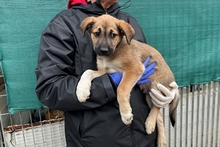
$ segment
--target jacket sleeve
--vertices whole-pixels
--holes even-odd
[[[50,108],[57,109],[64,111],[70,111],[90,109],[100,106],[116,98],[115,92],[108,75],[106,74],[93,80],[91,87],[91,94],[89,99],[84,103],[80,103],[77,98],[76,93],[76,87],[81,75],[75,75],[75,64],[73,58],[74,58],[76,43],[77,43],[73,37],[74,35],[68,25],[63,21],[62,17],[57,17],[53,19],[43,32],[41,36],[40,43],[38,58],[38,63],[37,67],[35,71],[37,80],[37,85],[35,90],[39,100],[45,105]],[[95,64],[94,62],[90,64]]]

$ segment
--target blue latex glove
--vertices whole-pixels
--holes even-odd
[[[145,70],[143,74],[140,79],[139,79],[137,83],[138,85],[150,82],[150,79],[148,77],[155,72],[155,71],[154,67],[156,66],[156,62],[154,62],[149,65],[148,64],[148,63],[150,59],[150,55],[144,62]],[[118,72],[110,74],[110,76],[115,85],[118,86],[121,81],[122,77],[122,73]]]

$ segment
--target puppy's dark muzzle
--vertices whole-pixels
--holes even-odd
[[[97,54],[97,55],[102,56],[108,56],[112,54],[113,51],[114,50],[109,47],[108,48],[106,47],[99,47],[101,48],[96,48],[95,50]]]

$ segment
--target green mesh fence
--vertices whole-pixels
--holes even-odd
[[[6,88],[9,112],[12,114],[21,110],[34,109],[42,108],[43,106],[38,100],[35,93],[36,80],[34,71],[36,67],[37,63],[37,58],[39,45],[39,41],[41,33],[51,19],[60,11],[66,8],[66,2],[63,1],[61,2],[57,0],[48,0],[50,1],[40,0],[36,1],[22,0],[16,1],[0,0],[0,42],[1,62]]]
[[[173,1],[169,0],[163,1],[164,0],[155,1],[146,0],[142,1],[132,1],[132,5],[128,8],[122,10],[128,12],[136,18],[143,29],[149,44],[158,49],[162,54],[174,73],[177,82],[180,87],[187,86],[191,84],[196,84],[207,83],[211,81],[220,81],[220,19],[219,15],[220,5],[220,0],[199,0],[194,1],[188,0],[183,1],[179,0]],[[35,93],[35,89],[36,81],[34,72],[37,62],[37,57],[40,34],[49,22],[57,13],[66,8],[66,1],[52,0],[47,1],[41,0],[36,1],[22,0],[16,1],[0,0],[0,56],[2,69],[6,83],[8,104],[9,110],[11,114],[20,111],[28,109],[36,109],[44,107],[38,100]],[[125,4],[127,0],[118,0],[121,5]],[[121,8],[126,8],[127,5]]]
[[[175,75],[177,83],[181,87],[193,84],[207,83],[211,81],[220,81],[220,19],[219,15],[220,5],[220,1],[216,0],[193,0],[195,1],[187,0],[183,1],[179,0],[173,1],[174,0],[156,1],[144,0],[146,1],[133,1],[132,6],[127,9],[126,11],[130,12],[138,21],[143,29],[147,38],[149,44],[158,49],[162,54],[171,68]]]

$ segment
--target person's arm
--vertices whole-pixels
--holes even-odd
[[[40,41],[40,46],[39,50],[38,63],[37,67],[35,71],[37,79],[36,93],[39,99],[42,103],[50,108],[57,109],[65,111],[70,111],[88,109],[98,107],[116,98],[115,92],[113,88],[110,80],[107,74],[93,80],[91,87],[91,93],[90,98],[84,103],[80,103],[77,98],[76,93],[76,87],[81,75],[77,75],[75,71],[76,66],[78,66],[74,62],[75,47],[78,45],[74,38],[74,35],[80,35],[78,34],[73,34],[68,27],[61,17],[58,16],[49,24],[42,34]],[[90,64],[95,64],[94,62]]]

